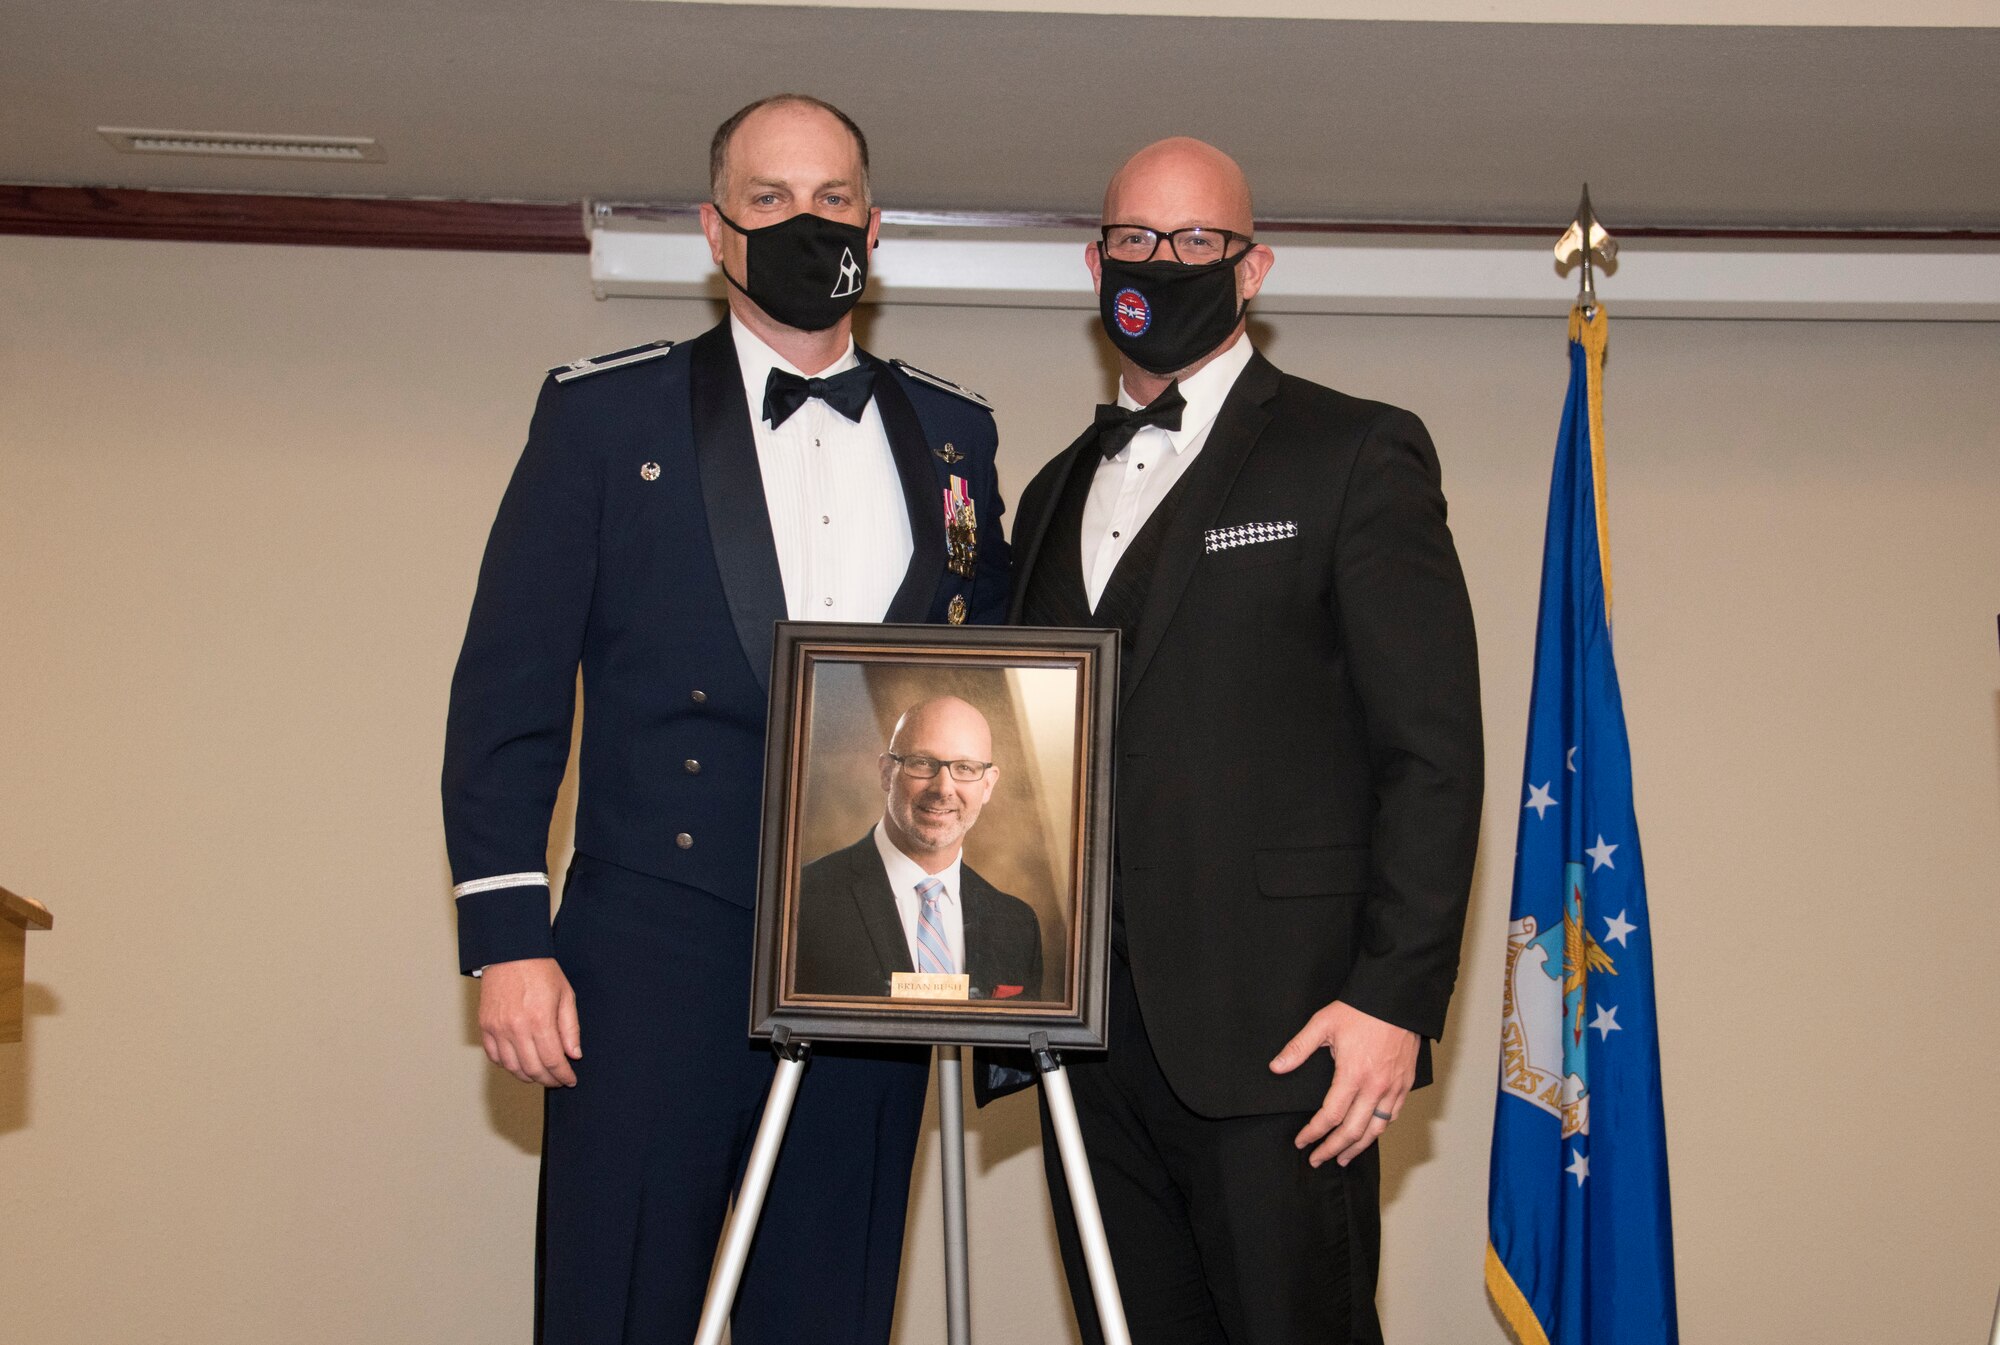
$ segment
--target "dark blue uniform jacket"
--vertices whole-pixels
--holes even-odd
[[[748,907],[754,903],[772,628],[787,612],[739,367],[727,322],[687,344],[642,348],[553,371],[542,388],[527,443],[494,522],[452,687],[442,785],[447,846],[458,897],[461,968],[553,954],[545,869],[550,818],[570,750],[579,667],[585,703],[575,841],[578,851]],[[1001,622],[1008,595],[1008,556],[995,471],[996,434],[990,409],[962,389],[861,352],[877,370],[875,392],[909,507],[915,551],[885,621],[944,621],[959,597],[968,622]],[[975,577],[966,580],[947,570],[944,498],[954,475],[970,486],[979,528]]]

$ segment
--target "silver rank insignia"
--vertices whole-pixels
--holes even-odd
[[[955,626],[964,624],[967,614],[967,605],[963,595],[954,595],[948,607],[947,615],[949,623]]]
[[[648,461],[640,467],[639,473],[643,480],[650,482],[655,481],[661,476],[661,468],[658,463]]]
[[[977,523],[974,505],[965,479],[953,474],[944,495],[944,511],[947,539],[947,567],[953,574],[969,579],[975,575]]]
[[[673,350],[675,343],[669,340],[662,340],[605,355],[577,360],[567,365],[557,366],[548,371],[558,383],[565,383],[609,370],[666,356]]]
[[[993,409],[990,402],[978,393],[951,381],[913,366],[902,360],[893,358],[888,362],[906,376],[975,404],[989,411]]]

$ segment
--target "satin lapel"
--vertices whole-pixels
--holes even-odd
[[[921,623],[928,618],[938,586],[945,574],[946,546],[944,519],[944,488],[939,484],[927,438],[914,409],[891,367],[862,351],[859,355],[876,369],[874,395],[903,488],[911,526],[913,549],[907,572],[883,619],[888,622]]]
[[[1028,589],[1028,582],[1043,546],[1049,526],[1059,507],[1071,473],[1078,470],[1078,457],[1094,448],[1096,431],[1094,426],[1088,429],[1059,455],[1059,465],[1054,473],[1042,507],[1033,518],[1023,515],[1018,521],[1012,556],[1013,565],[1012,586],[1008,619],[1010,623],[1018,623]]]
[[[871,835],[853,849],[853,876],[850,891],[863,924],[868,933],[885,976],[898,972],[914,972],[903,927],[894,897]]]
[[[1171,521],[1138,625],[1131,664],[1121,675],[1121,701],[1138,684],[1159,645],[1203,553],[1204,534],[1214,523],[1243,465],[1271,416],[1266,406],[1278,391],[1280,374],[1261,354],[1253,354],[1225,401],[1184,484],[1185,493]]]
[[[776,622],[788,616],[786,602],[741,375],[728,325],[724,323],[692,342],[691,387],[696,456],[713,552],[738,638],[759,685],[767,690]]]

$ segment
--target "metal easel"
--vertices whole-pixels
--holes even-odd
[[[786,1027],[773,1029],[772,1048],[778,1062],[736,1201],[729,1217],[702,1310],[695,1345],[721,1345],[811,1046],[793,1038]],[[1132,1345],[1066,1071],[1044,1032],[1031,1033],[1030,1047],[1053,1125],[1106,1345]],[[969,1280],[961,1046],[940,1044],[937,1049],[946,1259],[947,1345],[970,1345]]]

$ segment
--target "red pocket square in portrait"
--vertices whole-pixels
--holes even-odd
[[[1016,997],[1023,993],[1023,985],[1008,985],[1002,984],[994,986],[992,998],[1001,999]]]

